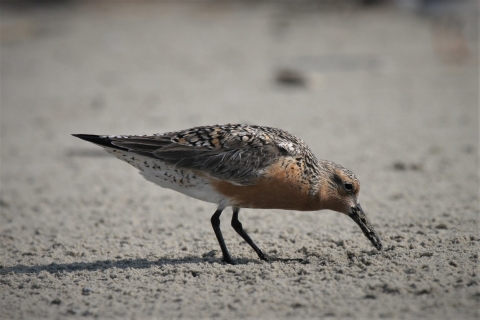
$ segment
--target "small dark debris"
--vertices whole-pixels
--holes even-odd
[[[338,247],[345,247],[345,241],[342,239],[338,241],[334,241],[334,242],[337,246]]]
[[[61,304],[61,300],[58,298],[57,298],[51,301],[52,306],[53,305],[59,305]]]
[[[395,162],[393,165],[393,167],[395,170],[402,171],[406,170],[406,165],[404,163],[400,162]]]
[[[391,236],[390,239],[395,240],[395,241],[400,242],[406,238],[402,235],[393,235],[395,236]]]
[[[420,257],[429,257],[433,256],[433,252],[422,252],[424,253],[420,253]]]
[[[88,287],[84,287],[82,290],[82,295],[89,295],[94,292],[92,288]]]
[[[406,269],[405,272],[407,274],[415,274],[416,272],[416,270],[412,268],[408,268],[410,269]]]
[[[419,295],[430,294],[431,290],[430,290],[425,289],[421,290],[417,292],[416,291],[416,295]]]
[[[40,289],[41,288],[40,284],[37,284],[35,283],[31,285],[31,289]]]
[[[10,207],[10,205],[6,200],[2,199],[0,199],[0,207],[2,207],[6,208]]]
[[[376,299],[377,297],[373,294],[368,294],[363,298],[368,299]]]
[[[389,284],[384,284],[386,285],[383,285],[382,289],[384,293],[393,294],[399,294],[400,292],[400,290],[398,288],[390,286]]]
[[[292,306],[291,307],[295,309],[304,307],[304,305],[300,303],[294,303],[290,305]]]
[[[82,316],[86,317],[93,316],[93,313],[88,310],[86,310],[86,311],[82,313]]]
[[[436,228],[439,229],[448,229],[447,225],[445,223],[441,223],[437,225]]]
[[[106,221],[102,218],[100,218],[96,223],[95,221],[95,226],[98,227],[99,225],[104,223]]]
[[[49,248],[55,249],[63,247],[63,244],[56,242]]]
[[[78,255],[76,252],[71,251],[67,251],[66,250],[65,255],[75,257]]]
[[[456,267],[458,267],[458,264],[454,261],[453,260],[449,262],[450,265]]]
[[[392,200],[398,200],[403,198],[405,196],[401,193],[397,193],[390,196],[391,201]]]
[[[309,273],[309,272],[303,269],[300,269],[297,273],[297,275],[308,275]]]
[[[419,171],[423,170],[423,166],[424,165],[415,163],[409,164],[407,164],[403,162],[399,161],[395,162],[394,161],[393,168],[394,170],[401,171],[411,170],[414,171]]]
[[[306,82],[304,75],[299,71],[291,69],[281,69],[277,72],[276,79],[277,83],[284,85],[293,86],[305,86]]]
[[[361,263],[366,266],[370,266],[371,264],[371,262],[363,257],[361,257],[360,260]]]
[[[478,284],[476,280],[471,280],[467,285],[467,287],[473,286]]]
[[[201,256],[204,258],[212,258],[216,256],[217,252],[217,250],[213,250],[207,253],[205,253]]]

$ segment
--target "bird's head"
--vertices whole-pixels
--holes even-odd
[[[333,210],[345,214],[354,220],[361,229],[364,234],[379,251],[383,248],[379,237],[364,212],[359,202],[360,182],[351,171],[339,165],[330,162],[327,167],[330,169],[326,172],[327,182],[320,189],[320,196],[325,207],[327,209]]]

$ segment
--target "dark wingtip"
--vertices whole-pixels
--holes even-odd
[[[85,140],[89,141],[93,139],[100,138],[100,136],[99,135],[85,134],[71,134],[71,135],[79,138]]]
[[[119,148],[113,145],[112,145],[111,141],[108,137],[96,135],[88,134],[72,134],[72,136],[79,138],[83,140],[91,142],[98,145],[103,146],[117,148]]]

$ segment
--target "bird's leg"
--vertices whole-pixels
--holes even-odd
[[[268,261],[269,259],[255,244],[252,240],[244,230],[241,223],[238,219],[238,215],[240,210],[241,209],[237,207],[233,207],[233,215],[232,217],[231,224],[235,231],[253,248],[261,260]]]
[[[211,218],[211,223],[220,246],[223,254],[223,259],[226,263],[233,264],[233,261],[229,253],[223,238],[220,228],[220,216],[223,210],[224,209],[217,209],[216,211]]]
[[[302,259],[295,259],[273,258],[266,255],[257,247],[253,241],[243,229],[241,222],[238,219],[238,215],[241,208],[233,207],[233,214],[231,224],[234,229],[255,251],[261,260],[273,262],[274,261],[279,261],[286,262],[295,261],[303,263],[309,263],[308,260]]]

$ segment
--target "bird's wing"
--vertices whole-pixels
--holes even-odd
[[[149,136],[109,136],[110,143],[115,146],[136,153],[156,158],[180,168],[188,168],[202,171],[217,179],[225,180],[240,185],[250,185],[262,174],[263,170],[275,162],[282,156],[296,156],[295,142],[288,139],[290,135],[284,131],[280,131],[288,135],[287,139],[279,139],[277,133],[269,130],[279,130],[264,127],[241,125],[218,125],[192,128],[187,130]]]

